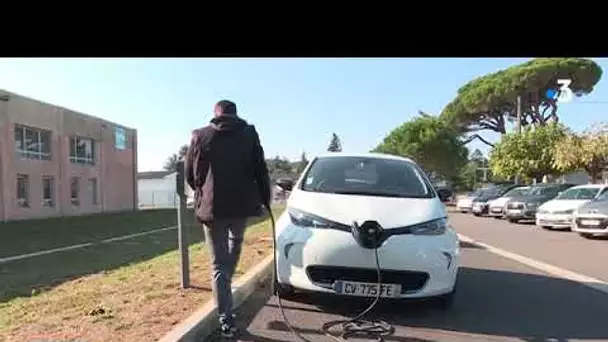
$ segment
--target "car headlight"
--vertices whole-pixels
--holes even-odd
[[[325,219],[321,217],[293,208],[289,208],[288,211],[291,221],[294,225],[302,227],[317,228],[325,228],[344,229],[345,225]]]
[[[292,224],[300,227],[329,229],[335,229],[350,232],[351,228],[350,226],[336,222],[299,210],[300,209],[289,208],[288,213]],[[444,234],[448,225],[447,217],[438,219],[418,224],[407,227],[409,232],[414,235],[440,235]]]
[[[423,223],[412,226],[410,230],[413,235],[440,235],[444,234],[447,228],[448,222],[447,217]]]

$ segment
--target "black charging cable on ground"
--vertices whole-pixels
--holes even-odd
[[[327,322],[321,327],[324,334],[336,341],[341,342],[345,342],[348,338],[357,336],[359,337],[376,338],[376,341],[385,341],[384,337],[394,334],[394,327],[386,322],[382,321],[373,321],[362,319],[378,304],[381,293],[381,270],[379,261],[378,248],[374,248],[375,259],[377,275],[377,293],[373,302],[364,310],[354,318],[345,320],[336,320]],[[273,294],[277,296],[279,308],[284,321],[290,331],[302,341],[307,342],[312,342],[294,329],[287,318],[282,304],[282,300],[276,288],[277,278],[276,252],[276,234],[275,219],[271,209],[267,206],[267,210],[270,216],[272,227],[273,257],[273,265],[272,290]],[[338,337],[331,334],[329,330],[339,324],[342,328],[342,334]],[[375,234],[370,234],[375,247]]]

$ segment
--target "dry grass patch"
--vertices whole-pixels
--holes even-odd
[[[152,234],[110,244],[94,246],[83,250],[68,251],[0,265],[0,275],[9,282],[2,285],[0,303],[0,341],[61,340],[77,339],[90,342],[97,341],[155,341],[211,298],[210,285],[210,274],[206,249],[199,243],[191,245],[191,281],[194,287],[185,291],[179,288],[179,253],[175,250],[176,240],[176,230]],[[267,220],[251,226],[247,231],[241,259],[237,272],[237,277],[271,253],[270,226]],[[74,274],[82,274],[87,268],[95,271],[86,275],[68,276],[69,280],[49,282],[50,274],[67,268],[74,270]],[[27,297],[15,295],[23,292],[23,285],[34,284],[37,277],[45,280],[41,285],[30,287],[31,295]],[[116,266],[103,268],[102,264]],[[65,271],[60,272],[65,277]]]

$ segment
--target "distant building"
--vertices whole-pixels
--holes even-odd
[[[138,191],[139,209],[156,208],[172,208],[177,207],[179,199],[176,190],[176,179],[177,173],[170,171],[151,171],[147,172],[140,172],[137,177],[138,181]],[[185,190],[187,195],[191,200],[193,197],[193,193],[187,184],[185,184]]]
[[[587,184],[590,183],[590,177],[588,173],[584,171],[572,173],[558,177],[558,181],[562,183],[583,184]],[[604,171],[603,173],[598,176],[598,179],[596,179],[596,183],[608,183],[608,171]]]
[[[0,90],[0,221],[8,220],[133,210],[137,210],[137,134],[136,130],[101,119],[5,91]]]

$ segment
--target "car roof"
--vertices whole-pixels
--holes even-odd
[[[571,187],[570,189],[591,188],[595,188],[600,189],[607,187],[608,185],[604,184],[582,184],[584,185],[579,185]]]
[[[357,153],[335,152],[328,152],[330,153],[325,153],[317,155],[316,158],[321,159],[329,158],[350,157],[373,158],[378,158],[383,159],[394,160],[405,161],[417,164],[414,160],[410,159],[410,158],[387,154],[377,153]]]
[[[571,187],[576,186],[575,184],[565,183],[541,183],[539,184],[529,186],[532,187]]]

